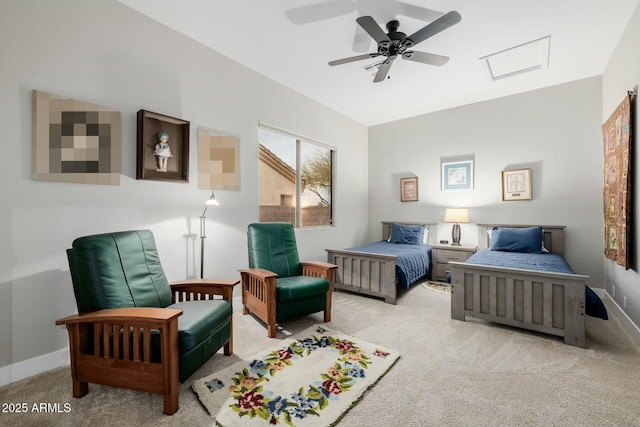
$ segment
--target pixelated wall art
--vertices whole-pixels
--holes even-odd
[[[32,176],[35,181],[43,181],[111,185],[120,185],[121,136],[120,112],[85,102],[58,96],[43,91],[33,90],[33,143]]]
[[[200,127],[198,127],[197,141],[198,141],[198,189],[241,191],[240,175],[240,141],[238,137],[223,134],[223,132],[219,132]]]

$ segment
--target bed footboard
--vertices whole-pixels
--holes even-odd
[[[378,254],[344,250],[327,249],[327,262],[338,266],[334,279],[334,288],[384,298],[385,303],[396,304],[396,256]]]
[[[566,344],[585,348],[585,290],[589,277],[581,275],[541,272],[529,270],[513,269],[455,262],[449,262],[452,278],[451,318],[464,321],[466,316],[563,337]]]

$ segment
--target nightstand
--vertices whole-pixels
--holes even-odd
[[[477,247],[473,246],[455,246],[447,244],[432,244],[432,265],[431,280],[445,282],[447,274],[449,271],[448,264],[450,261],[465,262],[471,255],[477,251]]]

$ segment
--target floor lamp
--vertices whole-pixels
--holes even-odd
[[[213,190],[211,196],[206,200],[205,205],[204,211],[200,217],[200,228],[201,250],[201,257],[200,276],[201,280],[203,278],[204,258],[204,243],[206,236],[205,228],[206,214],[208,207],[217,207],[221,204],[216,200],[215,195]]]

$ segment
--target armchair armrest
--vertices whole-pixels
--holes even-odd
[[[242,285],[243,315],[246,315],[251,311],[268,325],[268,336],[272,338],[275,337],[276,331],[276,282],[277,274],[265,269],[255,268],[237,270],[241,273]]]
[[[330,263],[318,261],[304,261],[300,264],[304,266],[306,265],[313,266],[317,266],[321,268],[337,268],[337,265]]]
[[[272,277],[277,279],[278,275],[277,274],[265,269],[255,268],[248,269],[242,269],[238,270],[241,274],[246,274],[255,278],[262,281],[267,281],[265,280]]]
[[[212,300],[214,295],[218,295],[227,300],[231,301],[233,297],[233,289],[240,281],[236,279],[191,279],[187,280],[172,282],[170,285],[175,301],[203,300],[208,298]]]
[[[248,269],[238,269],[241,275],[243,292],[243,299],[245,291],[249,291],[250,293],[254,294],[260,299],[266,302],[266,294],[271,294],[275,302],[275,291],[277,274],[268,270],[259,268],[250,268]]]
[[[106,309],[93,312],[72,315],[59,319],[54,323],[57,325],[66,325],[84,323],[94,323],[98,322],[111,323],[119,323],[126,322],[139,324],[160,323],[164,323],[176,318],[182,314],[182,310],[174,309],[139,307],[133,307],[131,308],[122,308]]]
[[[335,270],[338,266],[330,263],[322,262],[317,261],[317,262],[300,262],[303,270],[303,275],[312,276],[321,276],[327,278],[332,284],[333,280],[333,275]]]

